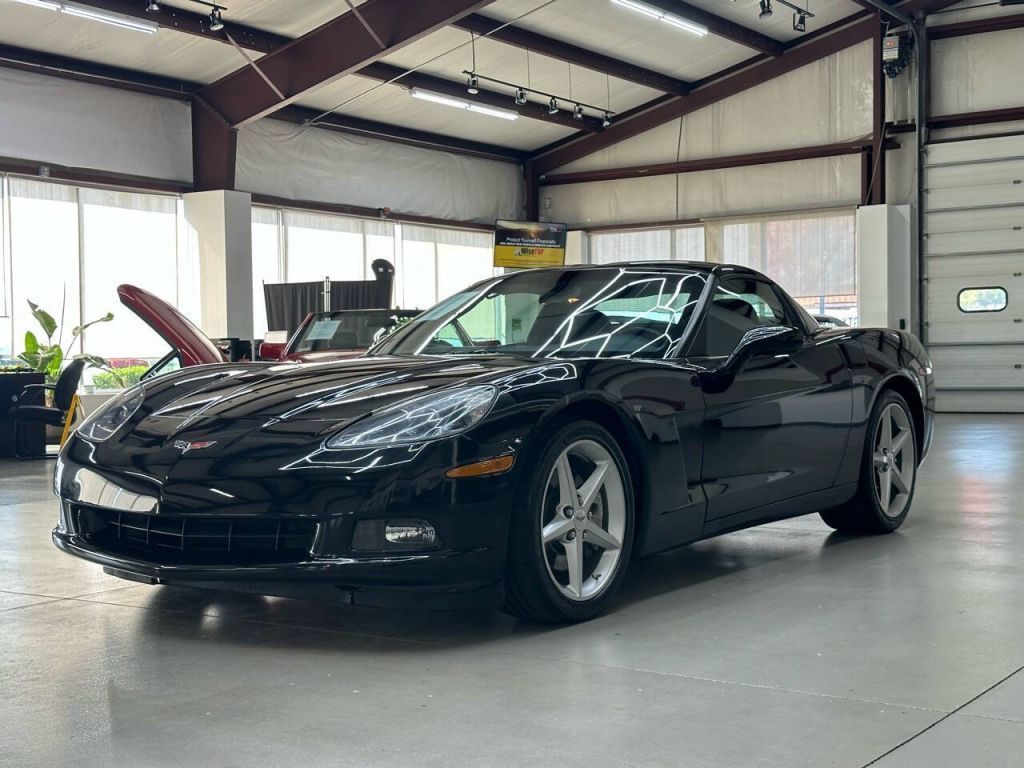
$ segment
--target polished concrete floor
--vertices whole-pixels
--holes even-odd
[[[815,515],[733,534],[634,564],[613,613],[585,625],[551,629],[526,625],[500,614],[404,613],[128,584],[55,550],[48,540],[55,514],[46,463],[0,464],[0,766],[602,766],[929,766],[1024,766],[1024,417],[942,416],[909,522],[895,535],[861,540],[834,535]]]

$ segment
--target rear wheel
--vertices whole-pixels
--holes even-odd
[[[886,391],[878,398],[869,421],[857,494],[848,503],[821,513],[823,520],[832,527],[842,532],[862,534],[888,533],[900,527],[909,512],[915,488],[917,463],[916,435],[910,410],[905,400],[894,391]]]
[[[601,613],[623,579],[631,550],[634,525],[633,489],[627,463],[613,436],[595,422],[576,422],[557,431],[536,461],[532,463],[518,491],[511,524],[509,562],[506,575],[507,609],[518,615],[548,624],[587,620]]]

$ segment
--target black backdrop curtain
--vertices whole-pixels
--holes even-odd
[[[323,282],[306,282],[302,283],[263,284],[269,331],[286,330],[290,337],[308,313],[322,310]],[[358,281],[331,281],[331,310],[389,308],[395,268],[386,260],[378,259],[371,264],[374,280]]]

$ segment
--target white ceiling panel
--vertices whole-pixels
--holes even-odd
[[[210,83],[246,63],[234,49],[219,42],[162,29],[153,34],[146,34],[41,8],[0,0],[0,43],[169,77]]]
[[[773,15],[766,19],[759,19],[759,0],[686,0],[693,5],[781,41],[788,41],[799,37],[802,33],[795,32],[792,27],[793,11],[777,2],[773,3]],[[807,34],[865,9],[851,0],[792,0],[794,5],[806,8],[816,16],[807,20]],[[607,3],[611,0],[600,0]]]
[[[555,94],[569,100],[570,92],[573,98],[604,108],[610,102],[612,111],[623,111],[657,97],[661,92],[625,81],[607,77],[602,73],[576,66],[570,67],[568,63],[530,52],[527,65],[528,51],[486,38],[477,38],[475,44],[477,73]],[[454,80],[464,80],[463,70],[472,69],[472,49],[469,32],[447,27],[403,48],[384,60],[388,63],[407,69],[415,68],[426,73]],[[498,86],[483,82],[482,87],[494,90],[505,90]]]
[[[700,79],[750,57],[752,50],[714,35],[700,37],[637,13],[607,0],[561,0],[548,4],[532,0],[500,0],[484,8],[484,14],[507,22],[516,19],[516,26],[586,48],[684,80]],[[713,5],[733,5],[722,0],[718,0]]]

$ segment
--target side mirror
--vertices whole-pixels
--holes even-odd
[[[719,393],[725,391],[732,383],[735,377],[753,356],[785,355],[798,351],[802,343],[802,334],[798,329],[786,326],[766,326],[752,329],[744,333],[736,347],[721,366],[701,374],[701,384],[708,393]]]

